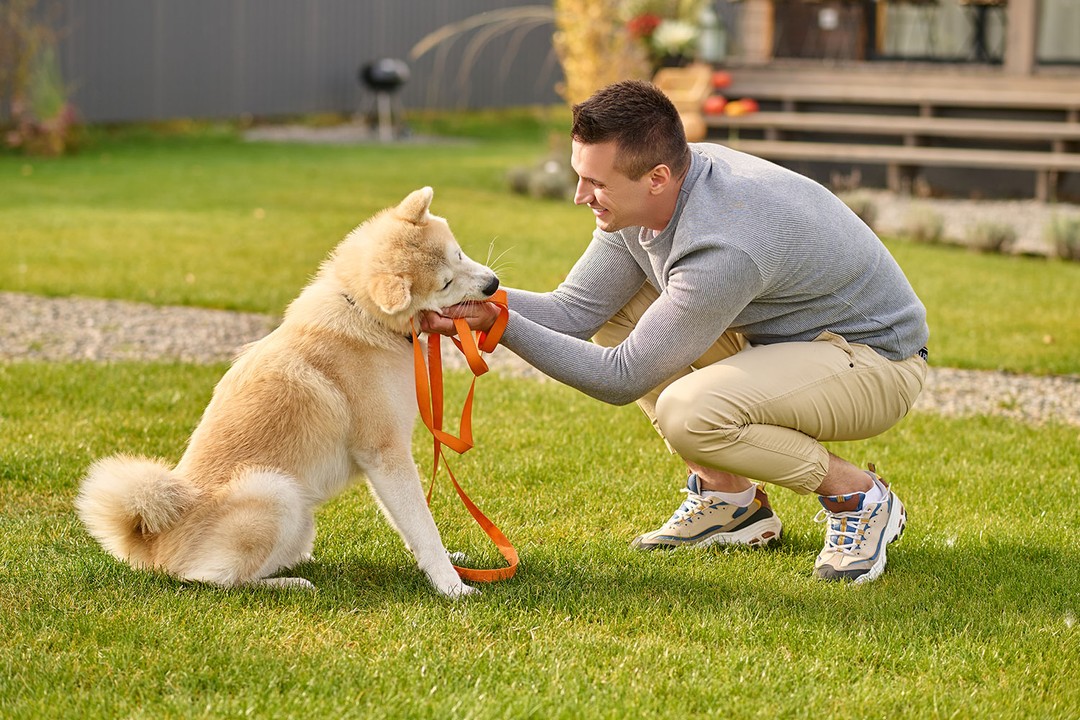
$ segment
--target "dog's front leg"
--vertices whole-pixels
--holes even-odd
[[[425,499],[419,475],[410,455],[391,459],[384,457],[377,463],[360,463],[364,468],[371,488],[384,513],[415,557],[420,568],[427,576],[436,590],[445,595],[455,597],[480,592],[474,588],[463,583],[451,563]]]

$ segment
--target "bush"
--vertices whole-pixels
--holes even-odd
[[[865,195],[855,194],[843,198],[846,205],[868,226],[873,229],[877,219],[878,209],[876,204],[869,196]]]
[[[943,242],[944,220],[943,215],[925,206],[915,206],[909,211],[904,232],[912,241],[922,244],[939,244]]]
[[[63,82],[55,49],[56,43],[55,33],[49,24],[43,20],[44,14],[37,6],[39,0],[11,0],[0,5],[0,106],[9,111],[9,122],[4,138],[6,144],[30,154],[59,155],[68,150],[71,144],[75,117],[74,109],[68,99],[70,90]]]
[[[1058,257],[1068,260],[1080,261],[1080,216],[1073,216],[1055,215],[1048,224],[1045,231],[1046,237],[1055,249]]]
[[[1018,235],[1017,231],[1011,224],[1000,222],[982,221],[968,228],[967,238],[969,247],[980,252],[993,253],[1006,253],[1011,251],[1016,242]]]
[[[563,164],[555,160],[548,160],[534,167],[522,166],[514,166],[506,173],[506,179],[510,189],[514,193],[527,195],[539,199],[567,200],[573,198],[576,185],[576,176]]]

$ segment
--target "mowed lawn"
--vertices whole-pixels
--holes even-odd
[[[109,557],[84,532],[71,509],[79,478],[93,459],[119,451],[177,459],[224,366],[7,362],[0,372],[0,717],[690,718],[1078,718],[1080,710],[1080,428],[1059,422],[1033,426],[1000,418],[944,418],[920,410],[880,438],[830,447],[857,462],[875,462],[909,507],[910,523],[880,580],[864,588],[815,582],[810,570],[823,538],[813,499],[775,490],[771,497],[786,526],[777,549],[636,554],[626,544],[664,520],[681,500],[682,471],[634,407],[610,408],[560,385],[493,374],[480,379],[475,417],[478,449],[451,462],[471,495],[514,541],[523,559],[517,576],[461,603],[435,596],[361,484],[321,510],[314,560],[295,569],[319,591],[221,590],[132,570]],[[434,211],[448,218],[468,254],[494,259],[506,283],[541,290],[555,286],[589,239],[591,215],[570,205],[508,195],[503,175],[511,165],[535,163],[546,153],[548,121],[499,119],[497,140],[482,121],[453,142],[392,147],[245,144],[227,129],[94,136],[79,156],[47,161],[0,155],[0,290],[117,298],[280,313],[340,237],[367,216],[424,184],[435,187]],[[1061,375],[1080,371],[1080,264],[986,256],[886,239],[931,312],[933,365]],[[447,546],[488,567],[501,561],[460,506],[443,477],[432,506]],[[418,427],[414,454],[423,471],[430,461],[430,444]],[[466,378],[450,378],[458,395]]]

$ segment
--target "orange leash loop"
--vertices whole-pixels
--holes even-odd
[[[458,437],[443,431],[443,387],[440,334],[433,334],[428,337],[428,362],[426,366],[415,328],[412,329],[417,402],[421,418],[434,438],[432,479],[426,500],[430,503],[440,462],[444,464],[460,499],[474,519],[496,546],[509,565],[498,569],[476,569],[453,566],[461,578],[479,582],[492,582],[510,578],[515,574],[519,561],[518,552],[495,524],[487,518],[463,490],[452,471],[441,447],[445,445],[461,455],[473,447],[471,417],[476,378],[488,371],[488,367],[480,353],[494,350],[507,324],[509,315],[505,291],[499,290],[489,301],[501,306],[501,312],[489,333],[479,333],[476,340],[464,319],[454,319],[458,335],[453,341],[465,356],[474,375],[463,407]]]

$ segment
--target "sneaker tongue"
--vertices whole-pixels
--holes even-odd
[[[822,506],[828,511],[833,513],[844,512],[857,512],[862,510],[865,497],[865,493],[851,493],[851,494],[832,496],[820,496],[819,500]]]
[[[700,482],[696,473],[691,473],[688,478],[687,483],[687,488],[689,492],[700,496]]]

